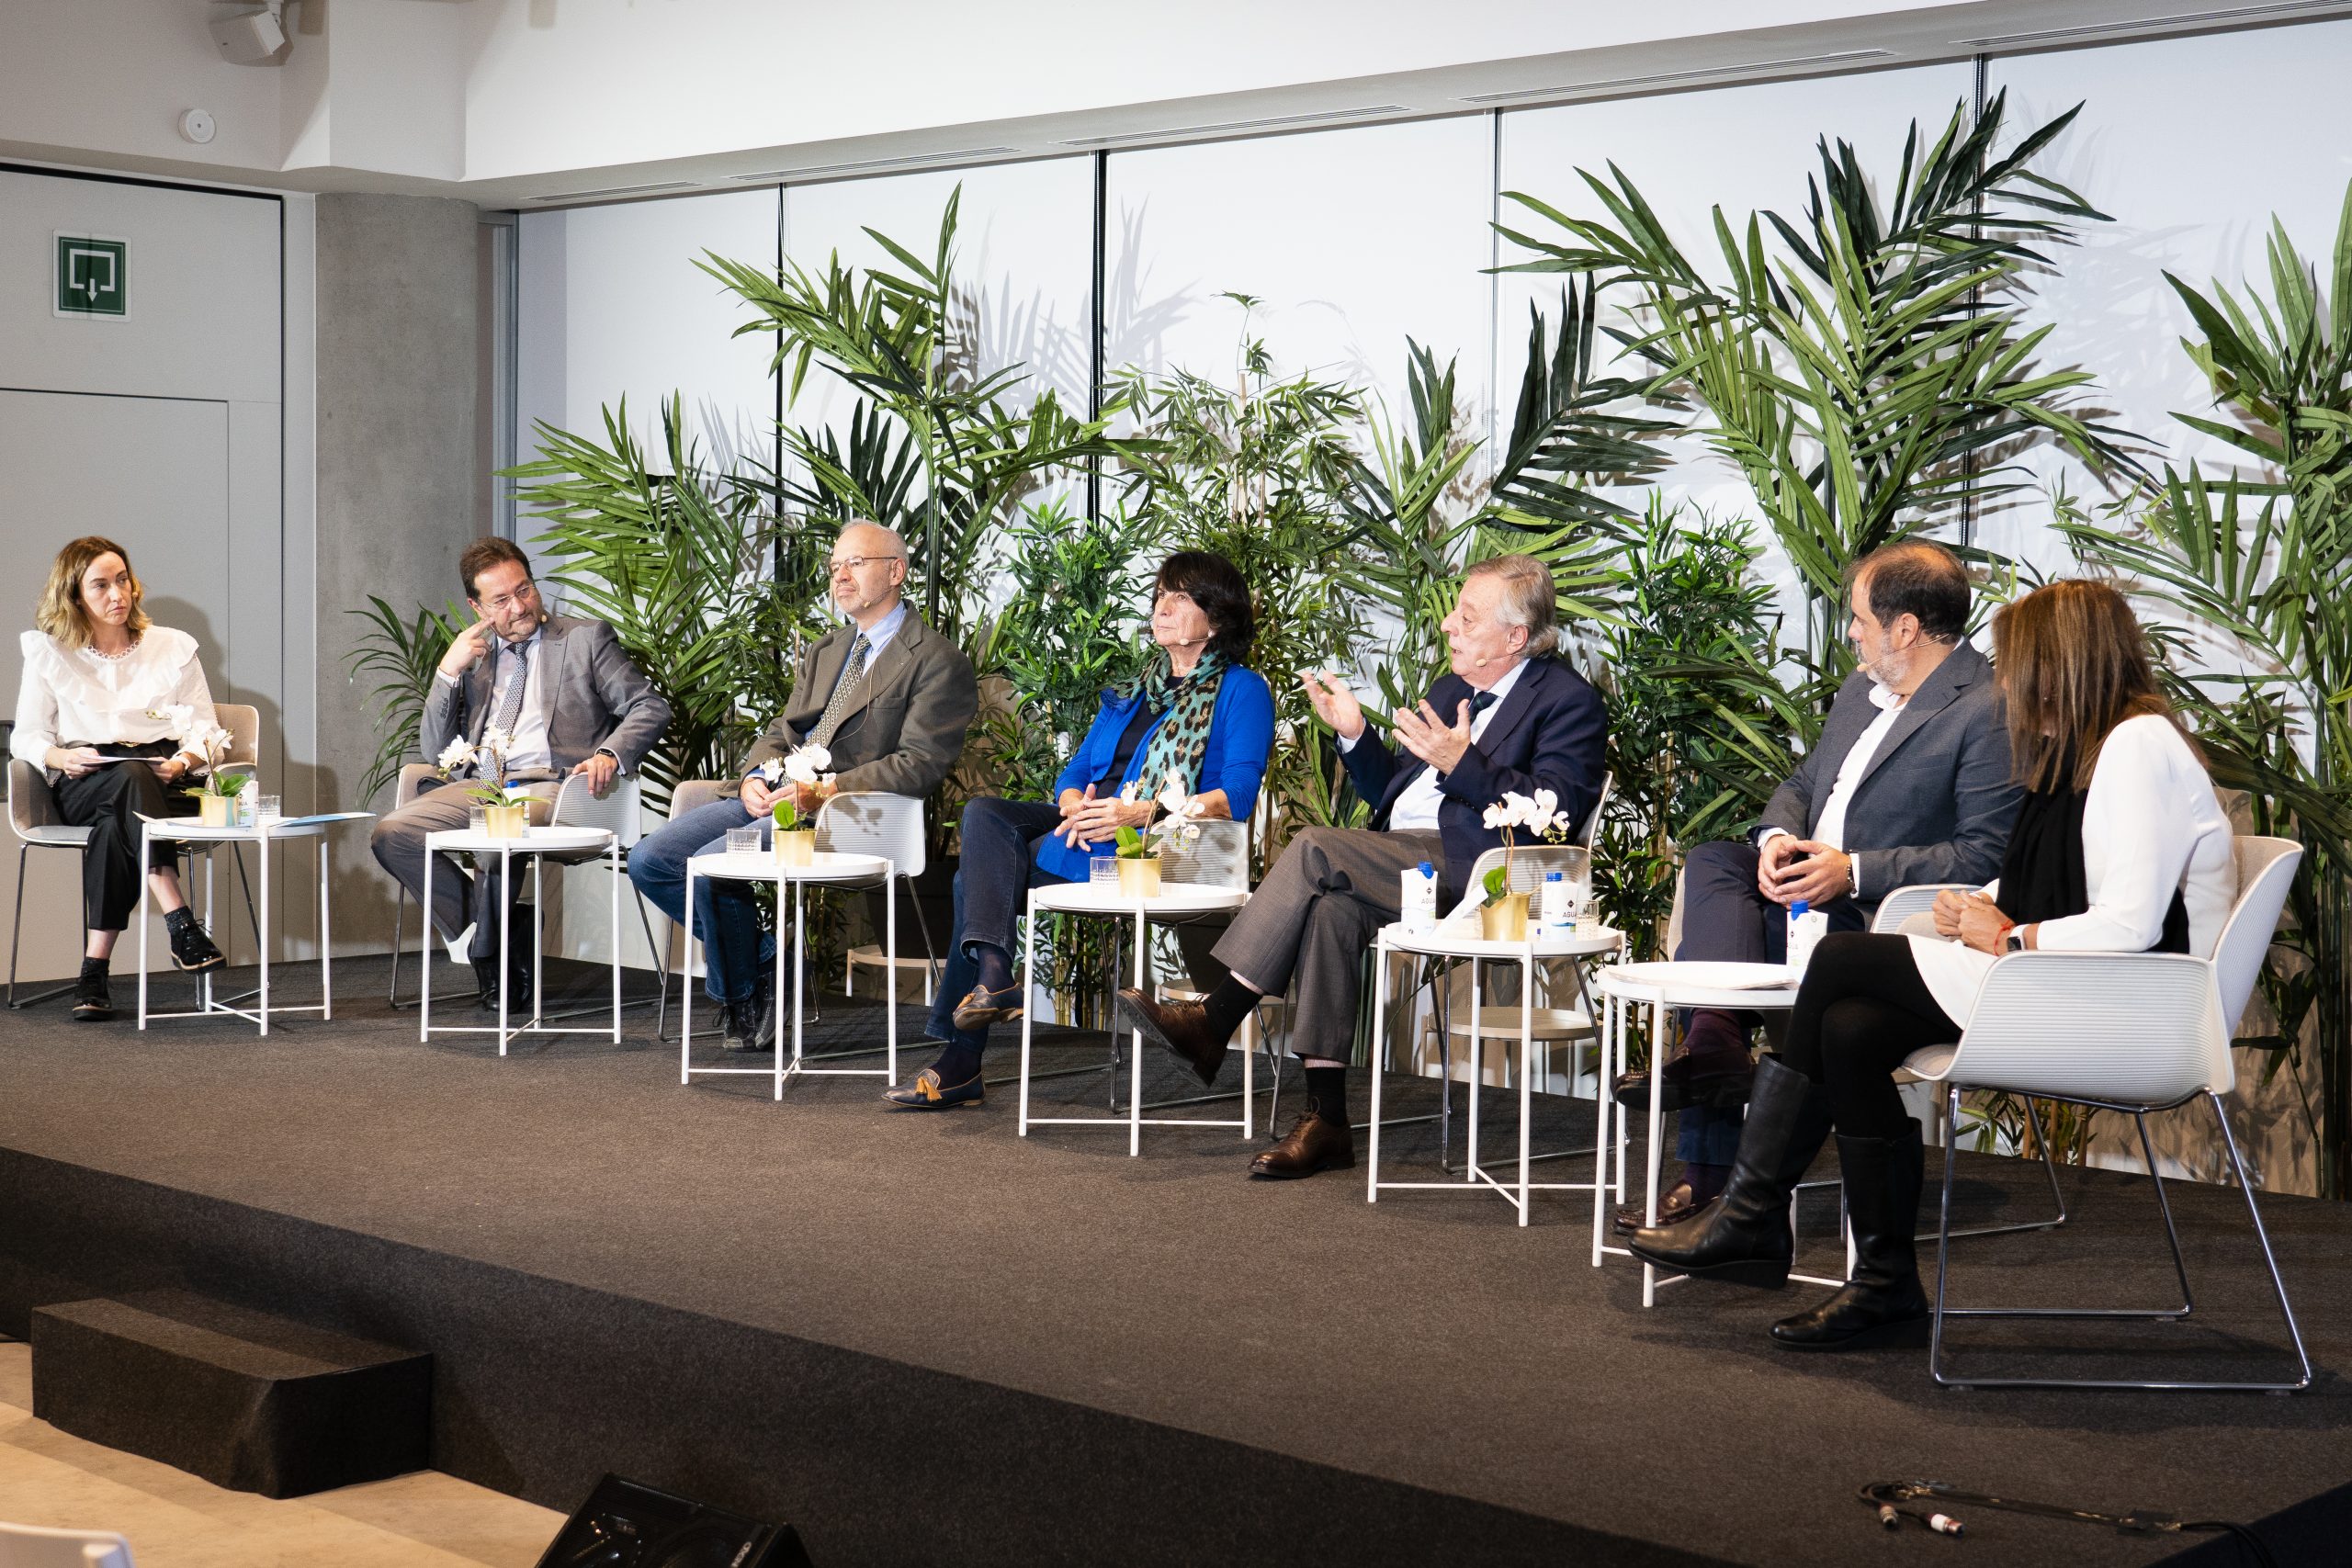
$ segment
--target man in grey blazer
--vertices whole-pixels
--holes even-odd
[[[425,701],[419,739],[425,758],[436,761],[454,739],[478,744],[492,724],[511,737],[507,778],[531,784],[534,820],[541,818],[563,777],[578,775],[601,797],[619,775],[634,770],[668,724],[672,710],[620,647],[613,628],[601,621],[547,615],[525,554],[509,539],[477,539],[459,557],[459,570],[469,605],[481,619],[456,637],[442,658]],[[434,875],[432,919],[445,939],[454,942],[472,923],[470,950],[484,1007],[497,1001],[497,875],[492,867],[476,879],[448,856]],[[379,863],[413,894],[422,897],[427,832],[465,827],[471,802],[461,788],[427,791],[379,820],[370,844]],[[517,949],[509,980],[509,1008],[526,1005],[532,981],[525,945]],[[469,765],[457,775],[480,781],[481,769]]]
[[[807,648],[797,663],[792,699],[752,746],[736,796],[686,812],[632,850],[628,873],[638,888],[674,921],[683,921],[686,860],[696,854],[719,852],[727,830],[757,824],[767,831],[775,800],[787,797],[802,811],[813,811],[829,794],[868,790],[922,797],[941,784],[956,762],[978,706],[977,680],[969,661],[951,640],[927,626],[903,600],[909,553],[897,533],[870,522],[855,521],[843,527],[830,561],[832,597],[847,621]],[[703,878],[696,889],[695,931],[705,944],[707,993],[722,1010],[721,1044],[737,1052],[772,1047],[774,933],[762,937],[746,884]],[[815,789],[762,773],[804,743],[822,745],[831,754],[831,784]]]
[[[1782,962],[1789,907],[1801,900],[1827,914],[1831,931],[1865,931],[1880,898],[1906,884],[1987,881],[1996,874],[2022,795],[2013,773],[2002,705],[1988,660],[1965,640],[1970,589],[1963,567],[1951,551],[1928,540],[1908,540],[1870,553],[1849,570],[1850,638],[1862,666],[1841,686],[1815,746],[1770,799],[1751,841],[1702,843],[1688,854],[1684,872],[1681,960]],[[1686,1018],[1685,1049],[1657,1075],[1664,1109],[1682,1111],[1679,1139],[1685,1177],[1664,1199],[1661,1225],[1712,1200],[1733,1162],[1749,1080],[1752,1013],[1698,1008]],[[1619,1079],[1620,1100],[1646,1108],[1651,1078],[1640,1071]],[[1620,1229],[1641,1223],[1632,1206],[1618,1214]]]

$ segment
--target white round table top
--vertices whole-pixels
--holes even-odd
[[[1767,1010],[1792,1007],[1797,992],[1795,976],[1786,964],[1713,961],[1672,962],[1657,961],[1609,966],[1599,971],[1598,983],[1603,991],[1627,999],[1672,1005]]]
[[[520,837],[495,836],[473,828],[434,831],[427,834],[428,848],[435,852],[537,853],[607,848],[615,837],[609,830],[585,828],[532,826]]]
[[[1247,903],[1250,896],[1244,888],[1162,881],[1160,893],[1142,899],[1124,893],[1116,884],[1086,882],[1054,885],[1032,890],[1036,908],[1052,911],[1132,915],[1139,911],[1148,918],[1164,915],[1193,914],[1236,909]]]
[[[1379,942],[1388,950],[1452,957],[1512,959],[1588,956],[1613,952],[1623,944],[1622,932],[1598,924],[1583,924],[1571,933],[1554,932],[1531,922],[1528,942],[1484,939],[1476,917],[1464,920],[1445,920],[1428,930],[1417,931],[1401,922],[1391,923],[1379,932]]]
[[[881,877],[888,868],[888,861],[875,855],[819,852],[805,865],[778,863],[770,849],[764,847],[752,852],[732,853],[724,851],[690,857],[689,869],[695,876],[752,881],[808,882],[864,881]]]
[[[153,837],[196,841],[257,841],[265,837],[277,840],[320,836],[341,822],[373,818],[373,813],[340,814],[331,818],[301,820],[276,818],[248,826],[206,826],[193,818],[154,819],[150,825]]]

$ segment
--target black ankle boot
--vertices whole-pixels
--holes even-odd
[[[1791,1349],[1834,1349],[1869,1346],[1916,1346],[1925,1344],[1930,1309],[1917,1275],[1914,1237],[1924,1166],[1920,1128],[1913,1122],[1902,1137],[1891,1139],[1837,1137],[1841,1169],[1857,1257],[1854,1273],[1848,1282],[1820,1305],[1775,1324],[1770,1333],[1775,1343]]]
[[[110,964],[108,959],[85,957],[82,962],[74,995],[72,1015],[76,1021],[105,1021],[115,1017],[108,987]]]
[[[174,964],[183,972],[201,973],[218,969],[225,965],[225,956],[211,940],[191,908],[185,906],[165,915],[166,932]]]
[[[1826,1095],[1802,1074],[1768,1055],[1756,1067],[1751,1101],[1732,1171],[1721,1198],[1676,1224],[1638,1230],[1628,1242],[1629,1250],[1646,1262],[1690,1274],[1773,1288],[1784,1285],[1794,1251],[1787,1210],[1795,1187],[1830,1132]]]

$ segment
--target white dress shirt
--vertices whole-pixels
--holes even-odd
[[[117,658],[104,658],[86,647],[67,649],[36,629],[20,635],[23,671],[10,748],[12,755],[46,770],[49,749],[108,744],[130,745],[186,739],[171,734],[168,722],[146,716],[182,704],[191,708],[196,727],[218,724],[194,637],[175,629],[150,626],[128,652]]]
[[[539,697],[543,665],[548,649],[543,625],[517,646],[493,635],[489,704],[483,728],[495,720],[503,707],[507,683],[511,680],[518,646],[525,649],[526,682],[520,710],[513,726],[505,766],[510,776],[528,772],[545,773],[554,772],[547,721]],[[438,678],[457,685],[464,677],[439,673]]]
[[[2143,953],[2158,941],[2175,892],[2181,894],[2188,921],[2188,951],[2197,957],[2210,957],[2237,891],[2233,835],[2207,773],[2168,718],[2150,714],[2127,720],[2110,731],[2099,751],[2085,806],[2083,838],[2087,908],[2080,914],[2040,922],[2033,935],[2037,948],[2046,951]],[[1965,1024],[1994,956],[1941,937],[1913,936],[1909,943],[1923,982],[1950,1018]],[[1998,904],[1997,881],[1983,890]]]
[[[1851,801],[1871,762],[1899,718],[1907,698],[1874,680],[1869,693],[1870,700],[1882,710],[1849,749],[1841,763],[1813,835],[1814,840],[1844,851],[1844,827]],[[1859,860],[1849,857],[1852,896],[1860,897]],[[1759,847],[1778,836],[1792,836],[1788,829],[1777,827],[1768,829],[1758,840]]]
[[[1398,796],[1390,813],[1389,830],[1438,829],[1442,795],[1438,771],[1432,767],[1423,768]],[[1481,736],[1525,667],[1525,660],[1519,660],[1487,689],[1495,700],[1472,716],[1470,734],[1474,744]],[[1353,740],[1343,739],[1340,742],[1341,752],[1351,751],[1361,735]],[[1408,752],[1401,755],[1400,761],[1418,761]],[[1453,716],[1440,715],[1450,722]]]

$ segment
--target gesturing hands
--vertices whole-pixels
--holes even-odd
[[[1416,711],[1399,707],[1394,714],[1394,732],[1406,750],[1441,773],[1452,773],[1472,744],[1472,710],[1468,700],[1458,704],[1454,724],[1447,725],[1425,698]]]
[[[492,628],[489,620],[478,621],[458,635],[439,661],[439,671],[445,675],[455,679],[479,661],[490,651]]]
[[[1318,718],[1330,727],[1343,739],[1351,742],[1363,734],[1366,720],[1360,703],[1351,689],[1335,675],[1328,671],[1301,671],[1298,675]]]

